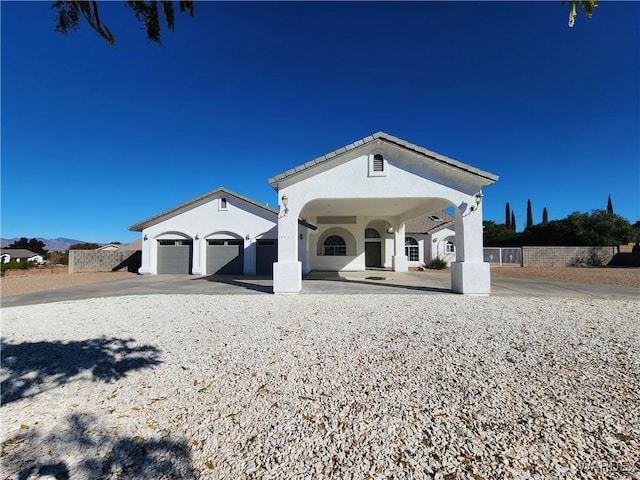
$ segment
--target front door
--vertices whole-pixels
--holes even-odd
[[[381,242],[365,242],[365,267],[376,267],[378,268],[382,266],[381,259]]]

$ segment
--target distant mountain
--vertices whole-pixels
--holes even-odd
[[[45,243],[45,249],[49,251],[56,251],[54,250],[65,251],[72,245],[80,243],[92,243],[87,241],[65,238],[61,237],[53,239],[48,239],[37,237],[37,239]],[[15,238],[5,239],[0,239],[0,244],[3,248],[12,243],[21,239],[19,238]]]

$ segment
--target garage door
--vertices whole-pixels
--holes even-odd
[[[190,274],[192,270],[192,252],[193,244],[191,240],[158,240],[158,266],[157,270],[159,274]]]
[[[267,275],[272,276],[273,272],[273,263],[277,261],[277,240],[258,240],[256,245],[256,275]]]
[[[243,240],[208,240],[207,249],[207,274],[242,275],[244,262],[244,244]]]

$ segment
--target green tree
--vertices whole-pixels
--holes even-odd
[[[114,35],[100,17],[99,9],[97,0],[82,1],[55,1],[51,7],[56,10],[56,31],[65,34],[79,29],[80,18],[84,18],[91,27],[110,45],[115,46],[116,42]],[[159,44],[161,43],[161,27],[160,14],[165,18],[167,27],[170,31],[174,31],[175,21],[175,15],[174,2],[170,0],[148,0],[146,1],[127,1],[126,5],[132,10],[136,18],[145,30],[148,39]],[[194,5],[194,0],[182,0],[178,2],[180,12],[188,11],[193,17]],[[159,12],[158,3],[160,7]]]
[[[522,245],[555,245],[578,246],[606,246],[626,244],[637,238],[637,232],[631,224],[624,218],[614,214],[609,214],[603,210],[594,210],[588,213],[575,212],[564,219],[551,221],[546,224],[535,225],[522,233]]]
[[[569,16],[568,23],[569,27],[573,27],[574,25],[577,13],[580,6],[588,18],[592,18],[593,13],[595,9],[598,5],[598,0],[570,0],[569,3]],[[563,3],[567,3],[564,0]]]
[[[607,208],[607,212],[608,214],[612,214],[614,213],[613,208],[612,201],[610,193],[608,197]]]
[[[533,226],[533,221],[532,206],[530,198],[527,203],[527,215],[526,228]]]
[[[514,212],[512,210],[511,215],[511,225],[510,225],[513,232],[516,232],[516,220]]]
[[[483,221],[483,241],[485,246],[514,246],[519,245],[518,234],[513,231],[510,226],[495,223],[494,221]]]
[[[27,239],[26,237],[21,237],[20,239],[7,246],[6,248],[14,249],[26,249],[38,254],[46,256],[47,250],[43,248],[45,247],[45,243],[41,241],[36,238]]]
[[[543,208],[542,217],[542,222],[543,224],[547,224],[548,222],[548,212],[546,207]]]
[[[511,229],[511,214],[509,202],[507,202],[505,208],[505,226],[510,229]]]

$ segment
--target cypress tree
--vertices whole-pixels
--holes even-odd
[[[511,212],[511,227],[512,231],[516,232],[516,221],[514,212]]]
[[[533,226],[533,218],[531,200],[529,199],[527,203],[527,217],[526,228]]]
[[[612,214],[614,213],[613,208],[611,197],[611,196],[609,193],[607,207],[607,212],[608,214]]]
[[[511,227],[511,214],[509,202],[506,202],[505,213],[505,226],[510,229]]]
[[[546,207],[543,208],[542,219],[542,223],[544,224],[548,223],[548,212]]]

